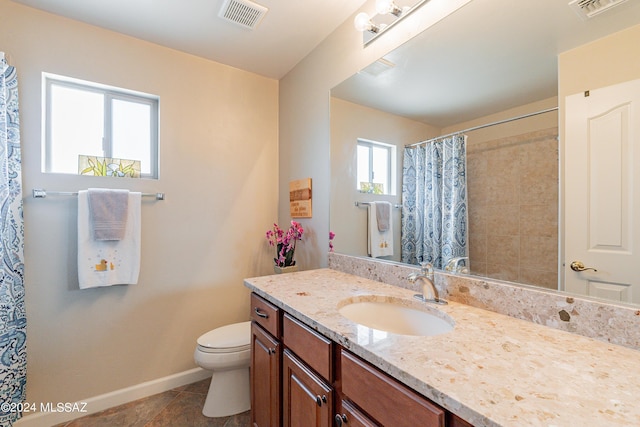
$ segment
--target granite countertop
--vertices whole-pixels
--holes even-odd
[[[476,426],[640,426],[640,352],[454,302],[444,306],[428,304],[430,310],[437,310],[445,317],[450,317],[455,323],[454,329],[448,333],[427,337],[377,333],[357,325],[339,314],[338,306],[373,294],[377,300],[390,300],[418,308],[422,303],[412,299],[413,291],[329,269],[319,269],[288,274],[245,279],[245,285],[251,290],[433,401]]]

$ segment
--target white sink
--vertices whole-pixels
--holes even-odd
[[[339,313],[353,322],[376,330],[403,335],[431,336],[446,333],[453,330],[453,320],[446,314],[433,309],[433,313],[428,312],[429,308],[425,306],[424,309],[414,308],[391,301],[362,300],[360,297],[358,301],[348,302],[339,305]]]

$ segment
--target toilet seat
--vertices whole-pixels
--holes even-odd
[[[251,331],[251,322],[249,321],[219,327],[200,336],[197,340],[198,349],[203,352],[208,353],[232,353],[250,350]]]

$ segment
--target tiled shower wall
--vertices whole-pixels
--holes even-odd
[[[554,127],[516,136],[474,144],[472,135],[468,137],[467,160],[469,210],[469,254],[472,274],[503,280],[512,281],[557,289],[558,275],[558,128]]]

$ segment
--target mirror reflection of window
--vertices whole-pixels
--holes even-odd
[[[357,325],[357,341],[359,345],[367,345],[374,344],[387,338],[389,334],[387,332],[371,328],[361,325]]]
[[[358,139],[357,146],[357,173],[356,188],[363,193],[393,195],[393,188],[392,181],[394,170],[395,146],[379,142],[362,139]]]

